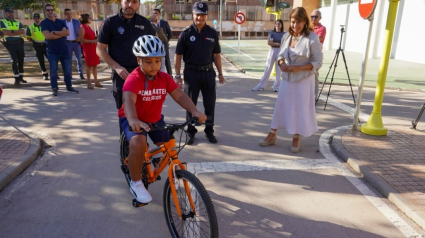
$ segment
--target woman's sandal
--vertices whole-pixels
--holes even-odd
[[[299,141],[301,137],[299,134],[295,134],[293,138],[294,139],[296,139],[297,137],[298,141],[298,145],[299,146],[295,147],[291,145],[291,151],[292,153],[296,153],[299,152],[300,148],[300,143]]]
[[[94,88],[92,84],[88,84],[87,87],[87,89],[93,90]]]
[[[104,88],[102,87],[104,86],[99,83],[98,83],[94,85],[96,86],[94,87],[100,88]]]
[[[269,132],[270,133],[274,134],[274,137],[269,141],[265,141],[265,139],[262,139],[259,143],[259,145],[265,147],[265,146],[274,145],[276,142],[277,137],[276,133],[277,132],[270,129]]]

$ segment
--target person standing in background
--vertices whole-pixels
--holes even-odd
[[[213,64],[217,67],[219,82],[222,85],[225,81],[222,71],[221,56],[221,50],[217,31],[206,24],[208,16],[208,5],[204,2],[195,2],[193,9],[193,23],[182,31],[178,39],[175,55],[174,65],[176,74],[175,78],[180,87],[183,88],[183,80],[180,73],[182,58],[185,64],[184,69],[184,90],[196,106],[200,91],[203,97],[203,102],[205,113],[209,118],[206,122],[209,123],[204,128],[205,136],[209,142],[215,144],[217,140],[214,134],[214,118],[216,99],[216,72],[214,71]],[[186,144],[190,145],[193,144],[197,130],[194,126],[188,125],[189,138]],[[187,119],[191,119],[191,113],[187,111],[186,115]]]
[[[58,96],[58,85],[57,81],[58,77],[58,63],[60,60],[62,67],[64,76],[64,80],[66,85],[67,91],[73,93],[80,93],[72,87],[71,77],[72,77],[70,64],[71,58],[68,51],[66,43],[66,38],[69,34],[69,30],[66,25],[66,23],[62,20],[57,19],[55,14],[53,5],[49,4],[45,4],[45,11],[47,16],[48,17],[41,22],[41,29],[43,34],[46,39],[47,53],[50,69],[50,80],[53,93],[52,96]]]
[[[265,69],[264,73],[259,83],[251,91],[263,91],[267,86],[270,76],[272,70],[275,65],[276,67],[276,78],[273,87],[273,92],[278,92],[281,79],[281,71],[277,63],[277,59],[280,49],[280,45],[282,37],[286,32],[283,31],[283,21],[279,19],[275,23],[274,30],[270,32],[269,38],[267,42],[270,47]]]
[[[100,29],[96,51],[97,55],[112,68],[112,75],[111,75],[113,86],[112,94],[115,100],[117,109],[120,109],[123,103],[122,98],[122,89],[124,82],[132,71],[139,67],[136,56],[133,53],[133,44],[140,36],[149,35],[155,36],[156,33],[150,21],[137,13],[140,6],[140,0],[121,0],[121,8],[117,14],[106,19]],[[121,125],[119,123],[120,135],[122,131]]]
[[[25,31],[20,21],[15,20],[14,17],[13,9],[7,6],[4,11],[6,15],[6,19],[1,20],[1,30],[3,34],[4,42],[2,41],[9,53],[12,63],[13,76],[15,80],[14,85],[19,86],[21,82],[23,83],[27,83],[27,81],[23,79],[23,75],[24,67],[23,67],[25,55],[24,48],[24,41],[21,36],[25,34]]]
[[[171,40],[172,36],[172,32],[168,22],[164,20],[161,19],[161,14],[160,9],[154,9],[153,12],[153,14],[157,16],[158,20],[157,26],[162,28],[164,33],[165,34],[167,38],[167,42],[164,42],[166,54],[165,59],[165,63],[167,71],[167,72],[171,77],[172,75],[172,68],[169,55],[169,41]]]
[[[310,16],[311,18],[312,23],[314,27],[314,32],[317,36],[318,35],[320,42],[322,44],[322,48],[323,50],[323,45],[326,35],[326,27],[323,26],[320,22],[321,18],[322,20],[322,15],[320,11],[317,8],[315,11],[314,9]],[[319,74],[317,71],[315,78],[315,96],[317,99],[319,87]]]
[[[41,69],[43,78],[45,80],[49,80],[47,70],[45,66],[45,56],[47,59],[46,47],[45,38],[41,30],[41,27],[40,22],[41,22],[39,13],[34,13],[33,18],[34,23],[28,26],[26,32],[27,40],[32,42],[33,43],[33,47],[36,53],[36,56],[38,60],[40,69]]]
[[[84,75],[83,74],[82,64],[81,53],[81,46],[79,41],[78,43],[80,24],[79,20],[73,19],[72,18],[72,11],[69,9],[65,9],[64,13],[65,15],[65,19],[64,21],[69,30],[70,34],[66,37],[66,39],[68,50],[71,59],[69,60],[71,71],[72,73],[72,56],[74,51],[77,62],[79,75],[81,80],[85,79]]]
[[[158,37],[164,45],[167,44],[167,38],[164,33],[162,28],[158,27],[157,25],[159,21],[158,22],[158,17],[154,14],[153,13],[150,17],[150,22],[151,20],[152,25],[155,30]],[[165,59],[165,57],[161,57],[161,67],[160,71],[165,72],[166,72]]]
[[[87,83],[88,81],[87,88],[93,90],[94,88],[91,82],[91,74],[93,74],[94,81],[95,83],[95,87],[102,88],[103,86],[98,82],[97,75],[97,67],[100,63],[99,57],[96,55],[97,39],[95,32],[90,28],[91,19],[89,14],[82,14],[79,19],[81,24],[79,31],[79,37],[78,41],[82,43],[83,47],[83,53],[85,57],[86,66],[87,66],[86,72],[87,78]]]
[[[323,59],[323,55],[319,38],[313,31],[312,25],[309,17],[306,11],[303,7],[298,7],[293,9],[290,15],[290,27],[288,31],[289,36],[284,36],[278,58],[279,67],[282,71],[282,81],[276,102],[269,132],[267,136],[259,142],[259,146],[265,146],[274,145],[277,139],[276,133],[278,128],[285,128],[288,133],[294,135],[291,147],[291,152],[296,153],[300,151],[300,136],[309,137],[318,130],[315,108],[314,91],[314,85],[315,75],[322,65]]]

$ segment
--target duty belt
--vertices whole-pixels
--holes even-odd
[[[210,63],[210,64],[202,66],[198,66],[189,64],[185,64],[185,69],[188,69],[198,71],[207,71],[212,68],[213,68],[213,63]]]
[[[24,41],[21,37],[19,40],[13,41],[7,41],[5,42],[7,45],[20,44],[24,43]]]

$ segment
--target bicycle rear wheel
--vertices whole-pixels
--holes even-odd
[[[129,151],[129,143],[124,133],[121,133],[120,140],[120,160],[122,165],[124,165],[124,160],[128,157]]]
[[[164,186],[163,201],[166,223],[173,237],[179,238],[188,237],[196,237],[215,238],[219,235],[217,219],[213,204],[208,193],[198,178],[190,172],[183,170],[177,170],[176,175],[178,183],[178,187],[176,189],[179,205],[184,219],[180,220],[177,213],[176,206],[173,199],[170,186],[175,186],[175,184],[167,179]],[[192,211],[186,191],[184,186],[183,181],[188,181],[190,192],[195,206],[196,216]]]

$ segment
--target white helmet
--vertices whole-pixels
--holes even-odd
[[[160,39],[158,37],[150,35],[146,35],[139,37],[134,43],[133,48],[133,52],[136,57],[165,57],[166,54],[164,45]]]

